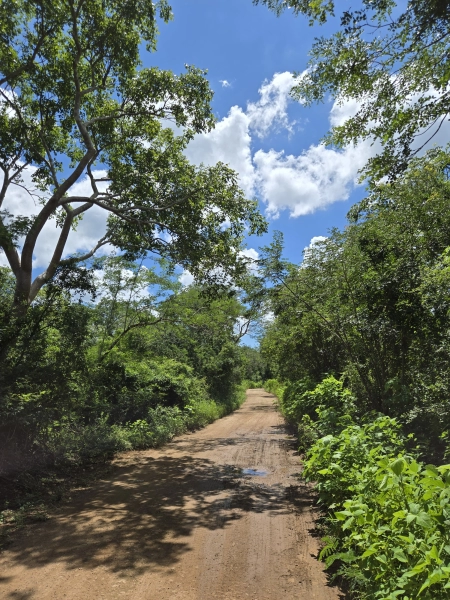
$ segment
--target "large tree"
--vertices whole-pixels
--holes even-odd
[[[342,8],[331,0],[254,0],[255,4],[263,3],[279,14],[289,8],[296,15],[302,14],[308,17],[310,24],[326,22],[340,8],[340,27],[333,35],[316,39],[311,51],[308,71],[300,75],[292,92],[294,97],[306,104],[322,101],[330,94],[340,103],[356,99],[357,112],[343,124],[333,128],[325,140],[339,147],[365,139],[377,140],[381,145],[382,151],[369,161],[365,173],[377,179],[385,175],[393,177],[405,169],[411,157],[421,152],[422,148],[438,133],[450,113],[449,70],[450,4],[449,0],[409,0],[406,4],[390,0],[359,0],[355,8],[348,6]]]
[[[207,131],[215,125],[210,103],[213,96],[203,72],[190,66],[180,77],[155,67],[142,68],[140,56],[144,42],[149,52],[156,48],[157,20],[169,21],[172,11],[165,0],[37,0],[2,0],[0,23],[0,166],[3,176],[0,180],[0,242],[16,280],[15,301],[16,313],[23,314],[43,286],[54,278],[60,268],[86,260],[105,244],[112,244],[132,258],[149,251],[167,257],[200,276],[225,277],[239,264],[239,246],[246,226],[252,233],[266,227],[253,202],[245,198],[232,171],[222,163],[210,168],[192,166],[182,153],[194,134]],[[99,207],[108,213],[107,228],[93,248],[84,254],[66,256],[65,249],[68,237],[82,217],[87,218],[92,207]],[[44,225],[53,218],[60,232],[51,260],[43,272],[33,279],[33,255]],[[32,194],[38,207],[36,214],[16,215],[10,205],[18,185]],[[74,185],[84,178],[90,182],[90,192],[84,196],[74,192]],[[32,173],[32,186],[25,185]]]

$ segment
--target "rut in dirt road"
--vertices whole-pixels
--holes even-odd
[[[31,527],[0,556],[0,598],[14,600],[88,600],[92,599],[175,600],[339,600],[337,588],[329,587],[321,565],[316,559],[319,543],[311,534],[314,524],[310,491],[297,480],[300,465],[295,446],[274,406],[274,397],[261,390],[250,390],[242,409],[198,432],[180,437],[161,449],[124,454],[116,460],[113,474],[90,489],[79,493],[48,522]]]

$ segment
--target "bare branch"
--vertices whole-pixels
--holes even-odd
[[[60,260],[59,265],[72,264],[82,262],[91,258],[92,258],[99,248],[109,243],[110,243],[110,239],[106,235],[100,239],[98,243],[88,252],[83,255],[66,259]]]

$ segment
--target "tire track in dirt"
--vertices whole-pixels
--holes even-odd
[[[319,542],[310,534],[315,525],[310,491],[297,480],[300,465],[295,446],[274,406],[274,397],[261,390],[250,390],[241,409],[198,432],[180,437],[161,449],[126,453],[116,459],[113,474],[77,495],[48,522],[31,526],[0,556],[0,598],[15,600],[105,599],[162,600],[339,600],[337,588],[329,587],[321,566],[316,559]],[[243,475],[242,469],[254,469],[267,472],[265,476]]]

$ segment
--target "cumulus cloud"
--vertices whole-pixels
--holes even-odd
[[[298,154],[290,154],[278,149],[264,150],[255,146],[259,138],[267,137],[269,133],[283,129],[291,134],[295,123],[289,117],[288,110],[290,99],[289,94],[295,81],[291,72],[275,73],[271,81],[265,80],[259,90],[259,100],[249,103],[245,109],[234,105],[227,117],[221,120],[212,132],[196,137],[187,150],[188,157],[197,163],[213,164],[220,160],[230,165],[239,175],[241,185],[248,196],[258,195],[266,207],[266,213],[269,218],[276,218],[285,210],[294,218],[321,210],[336,202],[347,200],[354,188],[358,185],[359,173],[369,159],[380,151],[380,143],[365,139],[355,146],[351,145],[342,150],[331,149],[320,143],[312,145]],[[356,100],[338,100],[332,105],[329,115],[329,126],[340,126],[358,111],[359,105]],[[434,144],[445,145],[450,139],[450,122],[445,122],[427,148]]]
[[[295,122],[290,122],[287,112],[287,107],[290,100],[289,94],[294,84],[294,76],[291,72],[275,73],[271,81],[265,81],[259,90],[260,97],[258,101],[254,103],[248,103],[246,113],[250,120],[250,125],[253,131],[261,138],[267,136],[268,133],[275,128],[280,129],[286,129],[291,132]]]
[[[257,274],[258,267],[257,265],[257,261],[259,257],[259,253],[253,248],[247,248],[243,250],[238,254],[243,258],[246,259],[248,273],[249,272],[252,274]]]
[[[249,130],[249,118],[239,106],[233,106],[230,110],[228,116],[221,120],[211,132],[197,135],[187,148],[186,153],[189,160],[196,164],[214,165],[219,161],[226,163],[239,174],[240,184],[248,196],[253,196],[255,189],[255,176],[250,147],[251,141]]]
[[[233,106],[226,117],[219,121],[211,132],[197,135],[189,145],[186,151],[187,157],[195,164],[213,165],[220,161],[228,165],[238,173],[241,187],[249,197],[253,196],[256,191],[257,176],[253,162],[251,147],[253,133],[260,137],[264,137],[274,128],[279,129],[284,128],[291,131],[294,123],[289,121],[287,110],[289,99],[289,93],[293,84],[293,75],[288,72],[275,74],[271,81],[265,81],[259,90],[260,97],[258,101],[253,103],[248,103],[246,110],[238,106]]]
[[[307,266],[308,260],[311,256],[311,252],[315,247],[319,245],[323,242],[328,239],[327,237],[323,236],[314,236],[311,240],[309,245],[303,249],[303,261],[301,265],[301,267],[303,267]]]
[[[187,270],[185,268],[178,278],[183,287],[188,287],[194,283],[194,279],[193,275]]]
[[[246,109],[234,105],[226,117],[217,123],[216,128],[210,132],[196,136],[186,150],[187,157],[194,163],[212,165],[219,161],[226,163],[238,173],[240,184],[248,196],[258,195],[265,204],[267,216],[277,218],[285,209],[293,217],[309,214],[326,207],[334,202],[347,199],[353,187],[357,184],[358,172],[377,149],[367,141],[356,147],[349,147],[342,151],[326,148],[323,144],[313,145],[299,155],[286,154],[283,150],[253,150],[258,138],[267,137],[270,132],[278,132],[282,129],[292,133],[295,122],[289,118],[288,109],[294,78],[292,72],[275,73],[271,80],[265,80],[259,90],[259,100],[248,103]],[[353,102],[335,102],[330,112],[330,125],[339,125],[356,112],[358,106]]]
[[[258,186],[262,199],[266,203],[268,216],[276,219],[282,210],[288,210],[293,218],[312,213],[337,201],[347,199],[352,185],[357,184],[358,172],[370,156],[370,146],[360,147],[349,147],[341,152],[326,148],[324,145],[310,146],[310,148],[298,156],[289,155],[271,150],[267,152],[260,150],[254,155],[254,163],[257,170]]]
[[[275,73],[271,80],[264,81],[259,90],[259,97],[245,107],[233,106],[226,117],[219,121],[211,132],[195,136],[186,150],[187,157],[195,164],[215,165],[219,160],[227,164],[238,173],[240,184],[248,197],[258,195],[266,207],[267,216],[276,218],[285,210],[293,217],[309,214],[326,207],[335,202],[348,199],[353,188],[358,184],[359,170],[364,166],[368,159],[379,151],[380,145],[367,140],[341,150],[326,147],[319,143],[311,146],[298,154],[289,154],[281,149],[262,149],[257,142],[272,132],[286,131],[291,135],[295,123],[289,115],[290,92],[294,83],[294,78],[291,72]],[[107,215],[102,209],[94,207],[85,214],[75,233],[71,231],[65,251],[65,256],[92,248],[105,231]],[[31,196],[18,186],[13,186],[3,207],[14,216],[36,214],[40,208],[37,198]],[[33,265],[39,269],[47,267],[60,232],[53,220],[45,225],[37,245]],[[357,101],[335,101],[329,112],[329,121],[331,126],[341,125],[358,111]],[[428,146],[434,144],[445,145],[450,139],[450,123],[446,121]],[[89,182],[85,179],[77,183],[71,191],[79,195],[89,195],[90,189]],[[33,169],[29,167],[23,174],[25,188],[31,189]],[[185,285],[192,284],[192,274],[183,271],[179,279]],[[0,265],[6,264],[6,257],[0,252]],[[224,88],[232,85],[224,78],[221,83]],[[100,252],[109,253],[112,249],[105,246]],[[249,258],[257,258],[249,253]]]

